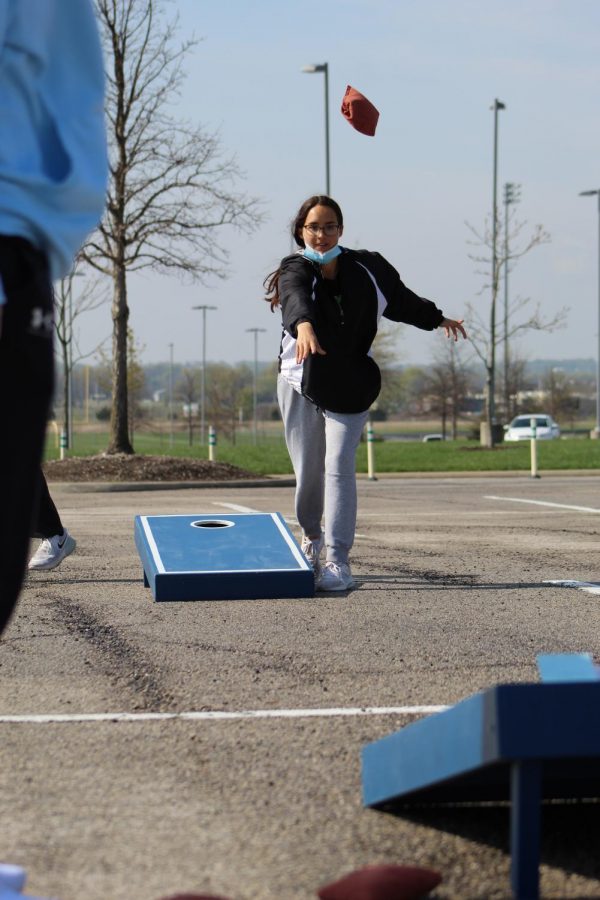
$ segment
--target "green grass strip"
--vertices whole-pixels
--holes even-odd
[[[423,443],[419,441],[376,441],[374,445],[376,473],[397,472],[476,472],[522,470],[530,470],[530,445],[528,441],[502,444],[492,450],[481,447],[478,441],[452,441]],[[259,474],[291,474],[292,469],[283,439],[277,436],[260,439],[256,446],[248,435],[234,444],[219,439],[216,449],[216,458]],[[600,469],[600,442],[588,439],[567,438],[559,440],[538,442],[538,466],[540,470]],[[190,447],[185,435],[176,434],[172,446],[167,434],[142,433],[135,436],[134,445],[137,453],[143,454],[208,458],[208,447],[196,444]],[[108,442],[108,433],[83,433],[75,435],[73,450],[67,455],[84,456],[103,452]],[[357,472],[367,472],[367,443],[361,443],[357,455]],[[48,459],[58,459],[59,451],[53,436],[48,439],[46,455]]]

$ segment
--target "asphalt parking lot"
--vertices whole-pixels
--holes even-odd
[[[600,657],[600,545],[600,501],[597,475],[554,475],[535,480],[523,476],[395,478],[359,482],[359,517],[352,563],[358,586],[346,594],[301,599],[154,603],[144,586],[132,533],[136,514],[280,511],[293,524],[293,489],[284,486],[210,487],[201,489],[111,492],[53,484],[52,493],[78,548],[55,572],[32,574],[0,647],[1,860],[26,866],[29,892],[65,900],[156,900],[165,895],[194,890],[245,900],[313,898],[317,887],[369,862],[389,862],[431,866],[444,876],[436,898],[509,897],[508,812],[505,807],[461,808],[390,815],[361,807],[360,752],[363,745],[441,707],[497,683],[537,681],[535,654],[588,651]],[[600,897],[599,806],[578,804],[544,811],[541,883],[543,897]],[[187,713],[206,713],[205,717],[144,717],[142,713]]]

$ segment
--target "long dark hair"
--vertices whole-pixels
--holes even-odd
[[[318,205],[330,207],[336,215],[338,226],[343,227],[343,215],[340,207],[337,202],[327,195],[314,195],[303,202],[292,222],[290,228],[292,237],[298,247],[305,248],[305,243],[302,234],[305,221],[311,209]],[[266,292],[265,300],[270,303],[272,312],[280,304],[279,287],[280,267],[268,275],[263,282]]]

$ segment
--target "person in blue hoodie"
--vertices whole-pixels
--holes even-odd
[[[46,423],[53,387],[53,308],[52,281],[67,274],[86,235],[98,224],[104,207],[108,171],[104,117],[104,67],[98,29],[90,0],[0,0],[0,411],[4,433],[0,445],[0,634],[8,621],[18,597],[26,569],[30,535],[35,526]]]

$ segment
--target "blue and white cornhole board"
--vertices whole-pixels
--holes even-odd
[[[314,573],[279,512],[229,515],[223,518],[206,515],[141,515],[135,517],[135,540],[144,571],[144,584],[150,587],[156,601],[166,601],[310,597],[314,595]]]
[[[537,657],[542,684],[500,684],[465,699],[449,709],[413,723],[362,748],[363,801],[366,806],[382,809],[418,804],[511,800],[511,880],[514,897],[537,900],[539,891],[540,804],[543,799],[600,798],[600,671],[589,654],[550,654]]]

